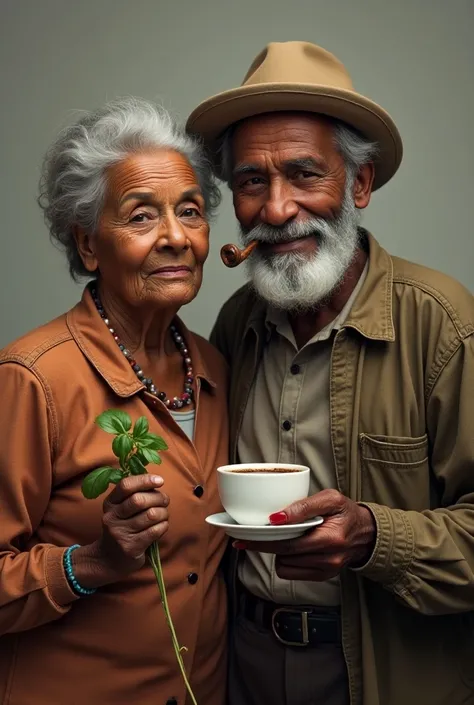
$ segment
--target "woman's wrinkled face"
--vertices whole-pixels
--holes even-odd
[[[105,201],[96,233],[90,238],[78,238],[79,248],[85,265],[89,271],[99,270],[102,288],[132,306],[156,306],[162,308],[178,308],[192,300],[201,287],[203,266],[208,254],[209,244],[209,228],[206,218],[204,200],[193,169],[184,156],[172,150],[156,150],[130,156],[108,170]]]

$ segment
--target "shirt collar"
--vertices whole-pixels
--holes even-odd
[[[335,324],[339,327],[350,327],[356,330],[368,339],[391,342],[395,340],[392,309],[393,268],[391,257],[368,231],[361,229],[361,234],[365,240],[368,251],[368,260],[361,276],[350,298],[338,316],[330,325],[334,329]],[[247,325],[247,329],[252,328],[257,332],[265,327],[270,308],[262,299],[257,299]],[[286,313],[279,311],[278,316],[286,317]]]
[[[104,380],[118,396],[129,397],[146,389],[137,377],[103,322],[93,301],[90,291],[90,285],[86,285],[81,301],[72,309],[68,313],[66,317],[67,326],[74,340],[85,356]],[[201,379],[212,387],[216,386],[209,369],[201,353],[197,342],[193,334],[189,332],[183,322],[178,318],[178,323],[189,350],[193,365],[195,377]]]
[[[365,281],[368,270],[368,262],[366,262],[362,272],[349,298],[337,316],[310,339],[309,343],[326,340],[330,338],[333,331],[338,330],[343,326],[360,291]],[[268,331],[273,329],[285,336],[293,338],[293,334],[290,331],[291,328],[286,311],[269,306],[267,310],[265,322]]]

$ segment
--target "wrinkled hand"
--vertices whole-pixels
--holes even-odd
[[[324,581],[339,574],[345,566],[352,567],[362,566],[371,557],[376,537],[376,526],[372,513],[365,507],[361,506],[335,490],[326,490],[289,505],[286,509],[271,516],[269,521],[276,525],[301,523],[317,516],[324,516],[324,524],[312,530],[303,536],[292,540],[268,542],[234,542],[235,548],[276,554],[276,571],[279,578],[291,580]]]
[[[148,474],[125,477],[107,497],[103,506],[103,532],[97,548],[99,555],[106,566],[120,575],[126,575],[144,566],[146,549],[155,541],[161,538],[168,529],[168,513],[169,497],[158,489],[164,484],[162,478]]]

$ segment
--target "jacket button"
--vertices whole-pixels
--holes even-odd
[[[297,364],[293,364],[290,368],[290,370],[291,374],[295,375],[299,374],[300,370],[300,366]]]
[[[195,573],[189,573],[187,577],[189,584],[194,585],[197,583],[198,579],[198,575]]]
[[[178,702],[176,698],[172,697],[173,698],[169,698],[166,702],[166,705],[178,705]]]
[[[289,420],[285,420],[282,424],[282,428],[286,431],[289,431],[292,427],[292,425],[290,421]]]
[[[204,492],[204,488],[200,485],[199,485],[195,487],[193,491],[195,496],[199,498],[200,498],[203,496]]]

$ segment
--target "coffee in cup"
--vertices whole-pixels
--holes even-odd
[[[269,516],[273,513],[280,511],[293,502],[308,497],[310,485],[310,471],[308,467],[299,465],[279,463],[250,463],[223,466],[218,468],[218,487],[222,504],[227,513],[239,524],[251,526],[260,526],[269,525]]]

